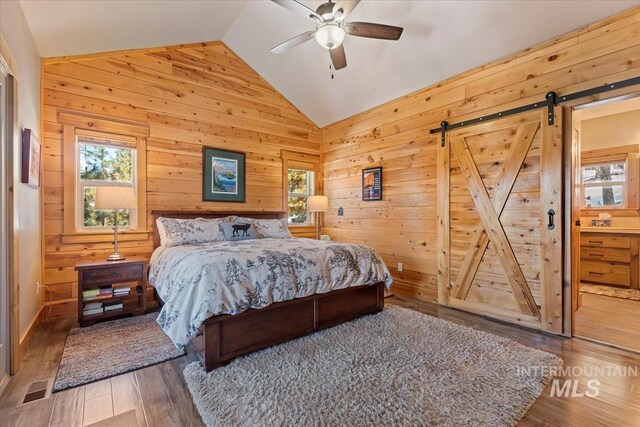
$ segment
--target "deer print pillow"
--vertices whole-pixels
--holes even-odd
[[[285,238],[291,238],[293,237],[289,231],[287,219],[283,218],[284,219],[255,219],[251,221],[255,227],[259,237],[262,238],[276,238],[280,239]]]
[[[225,240],[230,241],[249,240],[253,239],[257,239],[256,231],[252,223],[248,222],[239,221],[237,222],[220,222],[220,228],[224,236]]]

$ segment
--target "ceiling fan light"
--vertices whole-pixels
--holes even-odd
[[[345,38],[346,34],[345,30],[337,23],[328,23],[317,28],[315,35],[316,40],[320,46],[326,49],[332,49],[337,47],[341,45]]]

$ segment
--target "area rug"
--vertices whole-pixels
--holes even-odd
[[[409,426],[513,426],[520,420],[551,379],[553,369],[561,367],[563,361],[552,354],[524,346],[511,340],[459,325],[414,311],[392,306],[379,314],[368,316],[234,360],[231,364],[207,374],[197,362],[187,365],[183,373],[200,415],[207,426],[269,426],[273,425],[358,426],[390,425]]]
[[[53,389],[54,392],[107,378],[178,357],[184,354],[182,350],[178,350],[156,322],[157,312],[147,315],[117,320],[83,328],[74,328],[70,330],[65,345]]]
[[[640,290],[616,288],[616,287],[582,283],[580,285],[580,292],[592,294],[619,298],[640,301]]]

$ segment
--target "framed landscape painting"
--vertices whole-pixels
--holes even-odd
[[[203,147],[203,200],[208,201],[231,202],[245,202],[245,153],[219,149],[211,147]]]
[[[362,174],[362,201],[371,201],[382,200],[382,167],[377,167],[375,168],[363,169]]]

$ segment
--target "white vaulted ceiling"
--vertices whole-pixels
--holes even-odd
[[[639,4],[638,0],[612,1],[437,1],[399,0],[393,1],[363,0],[347,20],[384,23],[404,27],[402,38],[398,42],[375,40],[348,36],[345,44],[348,66],[330,78],[328,53],[312,41],[279,55],[271,54],[270,48],[300,33],[315,28],[313,23],[267,0],[230,1],[154,0],[121,1],[117,0],[87,0],[83,1],[55,0],[19,0],[42,56],[47,57],[215,40],[222,40],[304,113],[319,126],[330,124],[488,62],[495,60]],[[301,0],[313,10],[323,2]]]

